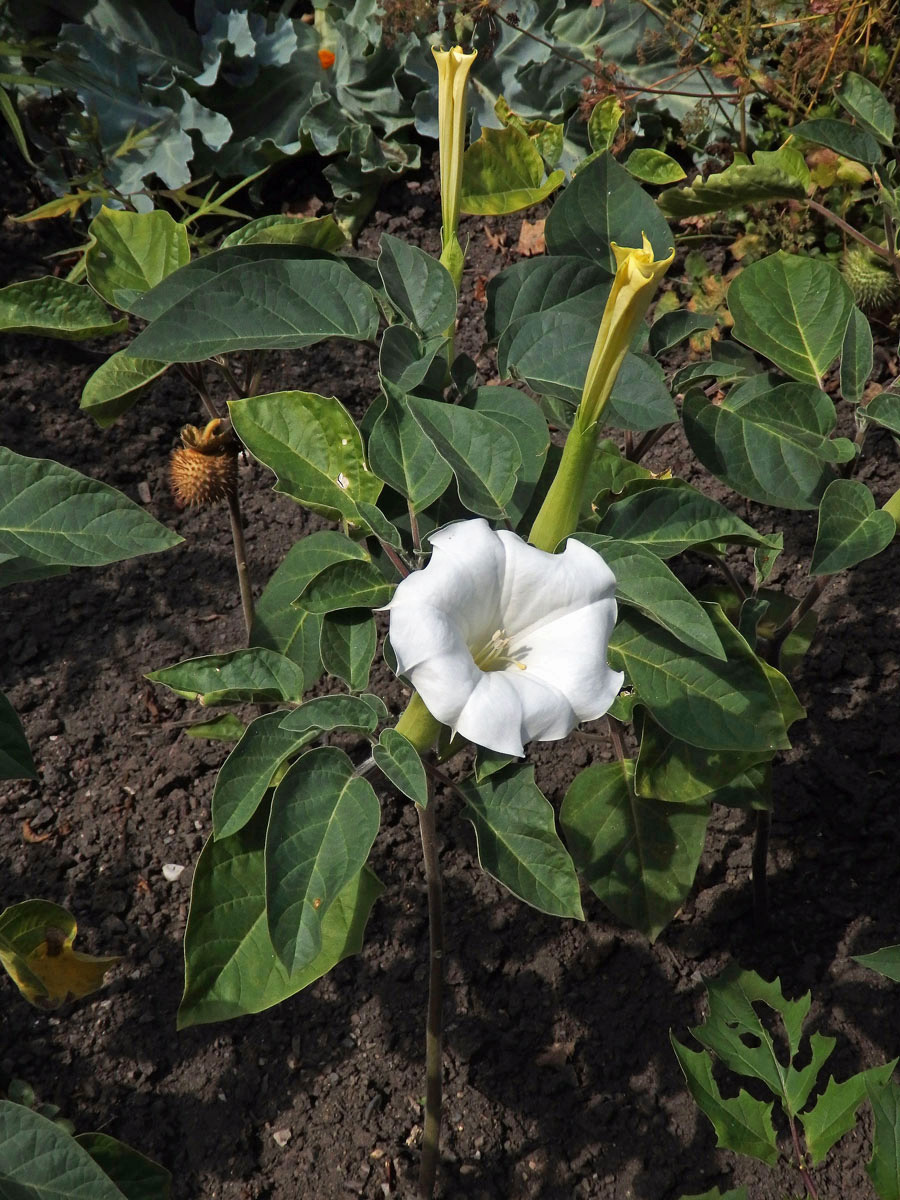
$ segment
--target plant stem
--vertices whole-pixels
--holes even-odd
[[[638,462],[664,435],[673,426],[670,424],[666,424],[648,432],[637,444],[634,448],[631,461]]]
[[[796,1128],[796,1124],[792,1117],[789,1117],[789,1125],[799,1170],[803,1179],[807,1193],[812,1200],[818,1200],[818,1194],[809,1175],[809,1171],[806,1162],[805,1156],[802,1150]]]
[[[767,860],[771,822],[771,811],[767,810],[757,810],[755,833],[752,857],[752,879],[754,914],[754,922],[758,932],[762,932],[768,928],[770,921],[767,873]]]
[[[832,222],[850,236],[864,245],[873,253],[893,264],[895,256],[887,249],[879,245],[863,234],[854,229],[851,225],[825,206],[811,199],[807,199],[803,201],[791,200],[787,202],[792,211],[797,211],[803,204]]]
[[[825,575],[820,577],[813,583],[788,617],[775,631],[770,641],[770,650],[769,661],[776,666],[781,649],[786,639],[816,602],[824,591],[831,579],[831,575]]]
[[[617,719],[607,714],[606,720],[610,741],[617,759],[620,762],[624,762],[627,756],[625,752],[624,742],[622,735],[621,726]]]
[[[211,419],[221,419],[219,414],[207,390],[202,365],[198,364],[179,364],[179,369],[184,378],[195,388]]]
[[[236,490],[228,493],[228,505],[234,549],[235,561],[239,584],[244,620],[249,642],[254,616],[254,609],[251,584],[247,562],[246,550],[239,498]]]
[[[417,806],[428,902],[429,928],[429,984],[426,1035],[426,1088],[424,1128],[418,1187],[419,1200],[431,1200],[434,1190],[439,1151],[442,1099],[442,1026],[444,937],[442,888],[437,847],[433,786],[429,782],[429,802],[425,808]]]

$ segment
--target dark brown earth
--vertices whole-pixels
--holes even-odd
[[[41,778],[0,789],[0,906],[39,895],[69,906],[79,920],[82,948],[124,956],[102,993],[52,1016],[36,1011],[0,980],[0,1077],[24,1078],[83,1129],[102,1128],[162,1162],[173,1172],[175,1200],[330,1200],[403,1194],[414,1174],[422,1118],[426,911],[415,816],[410,803],[388,793],[372,865],[387,887],[368,925],[366,948],[313,987],[267,1014],[176,1033],[191,870],[167,883],[163,863],[192,865],[210,829],[209,796],[227,745],[186,739],[181,727],[200,712],[145,682],[144,673],[184,658],[239,647],[242,628],[225,513],[176,510],[165,483],[166,462],[181,424],[201,418],[188,386],[169,378],[107,433],[77,411],[81,386],[109,344],[85,349],[43,339],[0,339],[3,443],[22,454],[52,457],[138,497],[140,483],[150,485],[149,510],[187,539],[172,552],[6,591],[0,620],[0,683],[22,716]],[[703,980],[733,961],[780,980],[789,997],[813,990],[812,1025],[838,1039],[830,1066],[839,1078],[900,1054],[900,991],[849,958],[900,939],[897,795],[900,572],[895,548],[832,585],[822,602],[820,634],[795,681],[809,718],[794,728],[795,747],[777,763],[770,871],[774,927],[762,938],[753,933],[749,876],[752,822],[744,813],[717,807],[696,885],[681,913],[652,947],[585,893],[586,923],[556,922],[515,901],[477,867],[473,833],[450,794],[437,797],[449,943],[444,1148],[438,1195],[486,1200],[675,1200],[682,1195],[745,1185],[752,1200],[776,1200],[804,1189],[786,1161],[775,1171],[715,1149],[712,1129],[688,1096],[669,1041],[703,1016]],[[358,414],[375,395],[375,356],[367,349],[327,346],[278,356],[268,385],[337,394]],[[259,589],[297,538],[321,523],[271,491],[268,472],[250,466],[241,483],[253,575]],[[815,531],[815,515],[783,513],[744,503],[694,467],[681,439],[672,433],[651,453],[650,464],[695,478],[761,528],[784,528],[788,548],[773,581],[799,596]],[[360,244],[371,254],[383,229],[437,248],[434,190],[422,175],[385,191]],[[873,1196],[865,1173],[870,1123],[866,1115],[813,1175],[822,1200]],[[475,284],[509,262],[509,250],[491,248],[480,220],[472,220],[461,342],[490,378]],[[78,231],[14,228],[2,229],[2,282],[44,273],[46,251],[81,240]],[[558,801],[577,768],[610,755],[604,743],[578,738],[536,748],[540,783]],[[887,434],[869,433],[861,475],[882,503],[900,483],[895,450]],[[489,223],[515,246],[521,220]],[[886,352],[879,367],[885,382],[897,362]],[[271,209],[303,195],[269,195]],[[390,686],[383,664],[374,677],[376,689]],[[24,821],[47,840],[25,841]]]

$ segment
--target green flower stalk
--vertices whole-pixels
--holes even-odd
[[[617,270],[604,311],[573,425],[566,442],[558,470],[532,528],[529,541],[538,548],[552,552],[562,539],[573,533],[576,529],[589,467],[596,447],[598,429],[621,365],[661,280],[674,258],[674,248],[667,258],[655,261],[651,243],[644,234],[642,248],[611,246],[616,259]]]
[[[476,56],[476,51],[467,54],[458,46],[449,51],[433,49],[439,75],[439,145],[442,222],[442,252],[440,261],[450,273],[458,293],[462,276],[464,255],[457,237],[462,179],[462,168],[466,123],[466,88],[469,71]]]

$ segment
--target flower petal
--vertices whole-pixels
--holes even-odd
[[[527,544],[515,535],[501,530],[497,535],[505,548],[506,558],[501,604],[503,618],[502,625],[508,635],[514,638],[602,598],[613,598],[613,624],[615,620],[615,577],[600,555],[582,543],[569,538],[563,554],[550,554]]]
[[[406,603],[396,604],[396,596],[391,606],[390,625],[390,639],[397,661],[397,673],[407,677],[435,718],[443,723],[453,725],[477,684],[481,675],[456,623],[442,610],[428,604]]]

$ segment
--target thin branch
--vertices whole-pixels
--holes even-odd
[[[254,608],[251,583],[249,574],[242,520],[237,489],[229,492],[227,498],[234,549],[235,561],[239,584],[243,614],[247,635],[249,641],[254,618]]]
[[[869,238],[855,229],[830,209],[814,200],[808,198],[803,201],[789,200],[788,205],[792,211],[797,211],[804,205],[823,216],[843,230],[846,234],[867,247],[871,251],[889,262],[893,265],[895,257],[889,250],[879,245]]]
[[[648,432],[644,436],[637,444],[634,448],[631,461],[638,462],[664,435],[673,426],[670,424],[666,424]]]

